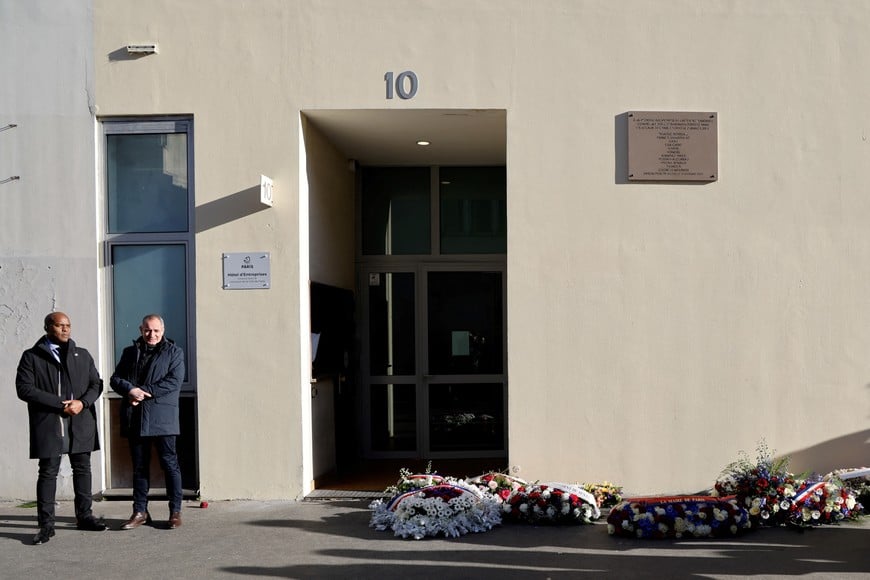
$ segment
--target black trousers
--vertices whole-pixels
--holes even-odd
[[[55,522],[55,513],[57,478],[62,456],[39,458],[39,467],[36,490],[37,500],[37,515],[39,527],[53,526]],[[68,454],[73,473],[74,503],[76,519],[79,520],[92,515],[92,482],[90,452]]]

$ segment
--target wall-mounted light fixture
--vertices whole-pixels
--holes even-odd
[[[158,45],[155,43],[145,43],[141,44],[130,44],[126,46],[127,54],[136,54],[140,55],[147,54],[154,54],[158,53]]]

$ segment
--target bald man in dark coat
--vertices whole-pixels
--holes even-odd
[[[61,312],[53,312],[46,316],[44,322],[45,335],[21,355],[16,376],[16,389],[19,398],[27,403],[30,433],[30,458],[39,460],[39,467],[36,494],[39,531],[33,539],[34,544],[44,544],[54,536],[56,483],[62,455],[68,455],[73,474],[74,504],[78,530],[101,531],[106,529],[105,523],[92,515],[92,501],[91,452],[99,449],[99,444],[95,408],[104,386],[89,352],[79,346],[70,338],[71,328],[69,317]]]

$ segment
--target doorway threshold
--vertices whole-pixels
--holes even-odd
[[[302,501],[317,500],[341,500],[345,499],[364,500],[373,500],[387,497],[385,492],[344,490],[328,489],[315,489],[304,497]]]
[[[342,468],[317,478],[314,483],[315,492],[336,494],[342,491],[366,494],[365,497],[383,497],[386,488],[398,482],[400,469],[406,468],[413,473],[425,473],[431,466],[431,472],[444,476],[449,476],[461,479],[473,477],[489,472],[497,471],[504,472],[507,459],[496,457],[494,458],[438,459],[429,460],[419,459],[376,459],[360,460],[353,466]]]
[[[133,488],[109,488],[94,496],[98,500],[132,500],[133,492]],[[149,500],[166,500],[168,497],[164,488],[156,488],[152,487],[149,491],[148,496]],[[182,498],[185,500],[194,500],[199,497],[198,490],[182,489]]]

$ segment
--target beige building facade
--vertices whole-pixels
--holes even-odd
[[[118,345],[136,335],[124,293],[149,286],[149,272],[179,265],[183,278],[166,284],[167,335],[183,334],[189,365],[183,413],[192,468],[187,477],[207,498],[302,498],[343,461],[403,460],[490,457],[529,481],[614,481],[632,493],[687,493],[709,488],[724,466],[762,442],[791,458],[794,472],[870,464],[870,236],[867,232],[870,95],[870,4],[857,1],[520,1],[163,1],[93,0],[92,11],[92,77],[87,112],[86,189],[74,192],[86,208],[69,234],[81,246],[89,287],[70,298],[63,294],[80,273],[65,272],[55,289],[65,310],[88,312],[87,333],[105,378],[111,374]],[[636,111],[711,112],[717,120],[715,180],[630,179],[629,115]],[[104,488],[124,487],[111,398],[107,393],[102,414],[106,452],[100,456]],[[341,315],[348,334],[321,372],[310,362],[339,332],[315,318]],[[28,255],[26,239],[7,237],[4,246],[26,266],[57,254],[50,246]],[[122,207],[123,184],[167,193],[165,201]],[[236,285],[239,259],[264,259],[254,270],[265,285]],[[175,207],[177,226],[144,224],[157,208]],[[5,347],[21,351],[37,338],[21,330]],[[20,295],[5,299],[8,312],[19,311],[27,300]],[[261,175],[272,179],[271,200],[262,200]],[[33,229],[39,220],[32,215],[12,227]],[[14,373],[14,358],[7,353],[2,374]],[[30,482],[24,467],[15,467],[15,480]],[[454,195],[450,185],[474,184]]]

